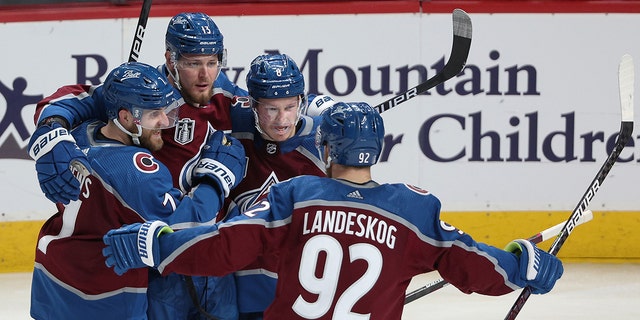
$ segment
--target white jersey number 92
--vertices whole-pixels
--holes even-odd
[[[292,307],[295,312],[306,319],[314,319],[324,316],[330,309],[335,299],[336,301],[332,319],[369,319],[370,314],[360,314],[350,311],[356,302],[368,292],[375,284],[380,274],[383,262],[382,255],[376,247],[370,244],[360,243],[349,246],[349,257],[351,262],[358,260],[365,260],[368,265],[366,273],[345,290],[341,297],[335,297],[341,267],[344,253],[340,244],[336,239],[328,235],[317,235],[310,239],[304,246],[298,276],[302,287],[309,292],[318,295],[317,301],[311,302],[306,301],[299,295]],[[319,256],[322,251],[326,256],[324,271],[320,278],[315,275]]]

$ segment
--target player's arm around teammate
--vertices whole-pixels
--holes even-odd
[[[430,192],[405,184],[379,184],[372,180],[370,167],[376,163],[380,154],[384,133],[382,117],[366,103],[337,103],[323,113],[317,143],[323,149],[329,177],[300,176],[274,185],[267,197],[234,219],[214,226],[194,228],[160,236],[156,231],[149,248],[157,259],[143,262],[136,253],[140,230],[147,228],[153,222],[131,225],[111,231],[103,238],[107,246],[104,251],[107,265],[115,267],[116,273],[125,275],[131,267],[154,266],[162,273],[209,274],[221,275],[235,270],[263,255],[279,255],[277,296],[265,313],[265,319],[341,319],[353,316],[360,316],[372,319],[400,319],[404,302],[404,294],[411,278],[417,274],[438,270],[444,278],[464,292],[475,292],[487,295],[501,295],[525,286],[540,294],[549,292],[564,272],[561,261],[525,240],[514,240],[507,251],[477,242],[470,236],[440,220],[440,201]],[[207,263],[192,263],[193,259],[206,253]]]

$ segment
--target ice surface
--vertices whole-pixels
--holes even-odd
[[[573,319],[640,319],[640,309],[636,305],[640,300],[640,264],[606,264],[566,263],[564,275],[552,292],[546,295],[532,295],[516,319],[522,320],[527,319],[562,319],[566,320]],[[489,320],[503,319],[517,297],[520,291],[499,297],[491,297],[474,294],[466,296],[451,285],[425,296],[405,306],[403,320],[439,320],[450,319]],[[14,320],[29,319],[29,308],[31,273],[0,273],[0,320]],[[426,285],[438,278],[437,273],[420,275],[413,280],[408,290],[409,292]]]

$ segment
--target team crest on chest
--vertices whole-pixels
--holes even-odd
[[[184,118],[179,120],[175,128],[174,140],[181,145],[185,145],[193,141],[195,125],[195,121],[189,118]]]
[[[274,172],[271,172],[269,175],[259,187],[251,190],[248,190],[237,196],[234,200],[240,207],[240,211],[243,212],[263,198],[263,196],[269,192],[271,186],[275,184],[280,182],[278,178]]]
[[[268,144],[267,142],[265,149],[268,154],[275,154],[277,152],[278,148],[277,144],[269,142]]]
[[[136,152],[133,157],[133,161],[134,165],[138,171],[145,173],[156,173],[159,169],[159,165],[155,161],[152,155],[148,153],[144,152]]]

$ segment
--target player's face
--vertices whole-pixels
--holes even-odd
[[[164,112],[155,113],[155,115],[153,118],[153,123],[151,123],[151,120],[147,120],[148,126],[142,126],[142,133],[140,137],[140,145],[145,148],[153,152],[160,150],[163,146],[163,142],[161,134],[163,128],[169,127],[169,120]]]
[[[258,116],[258,122],[260,127],[269,140],[279,142],[284,141],[291,137],[295,134],[295,126],[298,119],[298,113],[300,101],[300,97],[287,97],[285,98],[267,99],[263,98],[259,99],[256,107],[256,111]]]
[[[162,109],[148,110],[144,110],[141,115],[140,119],[136,119],[136,123],[140,125],[142,129],[142,133],[140,136],[140,145],[145,148],[153,152],[160,150],[163,145],[163,141],[161,135],[162,128],[167,128],[175,126],[175,121],[169,118],[177,117],[177,108],[173,109],[169,112],[167,108],[160,108]]]
[[[138,133],[140,128],[142,132],[139,135],[140,146],[145,148],[152,152],[160,150],[163,146],[163,142],[161,135],[162,128],[166,128],[169,127],[169,119],[164,112],[157,113],[153,112],[156,115],[152,121],[145,117],[145,127],[140,124],[140,119],[134,117],[133,114],[126,110],[121,110],[119,120],[126,130],[132,133]]]
[[[179,75],[179,79],[181,86],[181,93],[184,99],[189,103],[203,105],[207,105],[213,95],[213,83],[220,71],[220,63],[217,55],[182,55],[178,60],[176,65]]]

